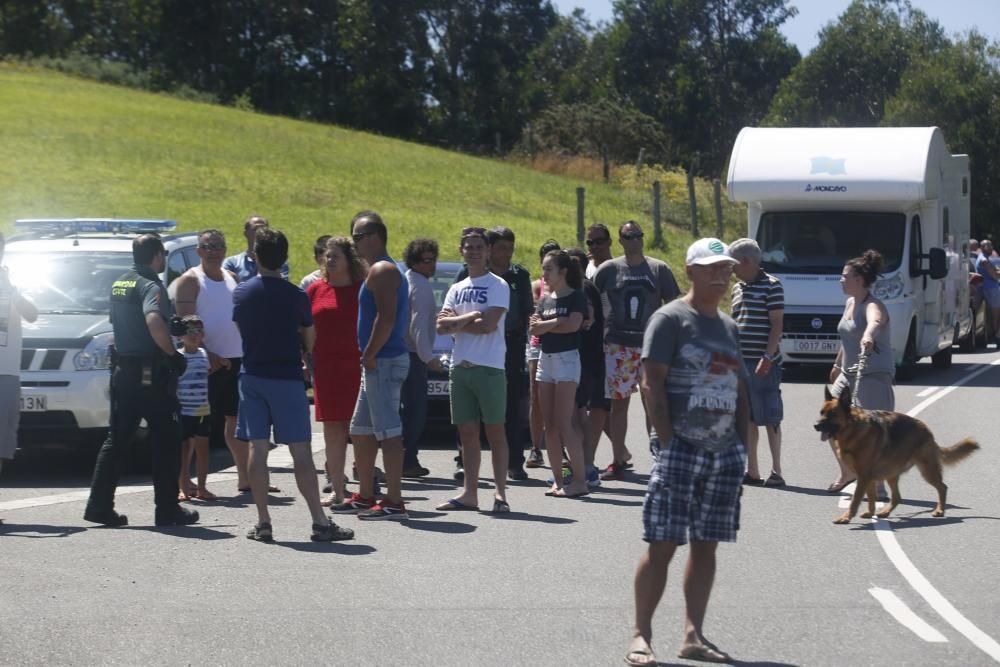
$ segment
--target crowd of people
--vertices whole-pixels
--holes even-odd
[[[245,221],[246,250],[229,257],[224,233],[210,228],[197,234],[200,264],[178,277],[173,307],[158,276],[166,263],[163,242],[153,233],[133,240],[134,267],[112,285],[111,318],[115,333],[109,435],[98,456],[84,519],[107,526],[125,526],[128,519],[113,508],[119,471],[140,420],[145,418],[152,434],[156,525],[190,525],[200,517],[182,501],[215,499],[207,486],[209,417],[222,417],[240,492],[251,492],[258,516],[246,537],[258,541],[273,541],[267,460],[273,442],[289,445],[296,483],[310,513],[313,541],[351,540],[355,533],[328,517],[355,514],[361,520],[407,519],[401,480],[430,474],[418,460],[427,412],[427,371],[449,371],[451,418],[459,436],[462,489],[436,506],[441,511],[478,510],[482,438],[489,446],[494,485],[491,512],[510,512],[506,482],[527,479],[525,468],[540,468],[547,458],[552,475],[545,495],[564,498],[584,497],[604,481],[622,479],[632,464],[626,441],[629,401],[640,390],[654,463],[643,507],[644,538],[649,544],[636,572],[636,623],[625,661],[633,665],[656,664],[651,647],[651,619],[664,588],[668,566],[678,545],[692,543],[685,578],[686,615],[681,657],[715,661],[729,660],[701,631],[714,576],[717,542],[735,541],[739,522],[741,485],[785,486],[781,465],[781,343],[784,307],[782,283],[761,268],[761,250],[754,240],[699,239],[687,250],[685,270],[690,289],[683,295],[668,264],[645,255],[642,226],[631,220],[618,226],[622,256],[612,257],[612,230],[600,223],[587,229],[586,251],[548,241],[539,248],[539,278],[532,283],[529,269],[512,262],[516,239],[512,229],[466,227],[456,240],[464,265],[438,310],[430,280],[435,274],[440,245],[433,239],[414,238],[404,249],[405,274],[387,251],[389,229],[377,212],[365,211],[353,217],[350,236],[320,236],[313,247],[317,268],[297,286],[288,281],[288,238],[258,215]],[[893,371],[888,312],[870,290],[883,266],[880,254],[870,251],[846,263],[840,280],[847,300],[838,329],[843,344],[829,375],[835,395],[848,386],[860,408],[893,409]],[[31,321],[37,314],[2,272],[0,302],[8,305],[8,336],[18,336],[20,319]],[[311,447],[312,427],[306,383],[312,383],[315,420],[322,424],[329,494],[322,498]],[[523,443],[517,415],[525,367],[530,380],[530,443]],[[763,425],[772,457],[769,476],[760,474],[757,443]],[[454,337],[449,369],[432,350],[438,334]],[[357,491],[347,494],[345,465],[348,444],[353,445]],[[611,460],[602,470],[595,465],[598,443],[605,434],[611,443]],[[854,477],[842,461],[838,478],[827,490],[839,493]],[[17,429],[16,410],[0,424],[6,434]],[[731,316],[718,309],[731,289]],[[380,449],[384,471],[375,467]]]

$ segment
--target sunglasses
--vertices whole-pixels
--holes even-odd
[[[431,264],[436,262],[437,261],[437,257],[424,257],[420,259],[419,258],[418,263],[425,264]]]
[[[642,232],[636,232],[632,233],[625,233],[620,235],[620,239],[624,241],[629,241],[633,240],[642,239],[644,235]]]
[[[222,242],[210,242],[208,243],[199,243],[198,246],[200,249],[212,251],[222,251],[226,249],[226,244]]]
[[[461,234],[463,237],[469,235],[485,235],[486,229],[482,227],[467,227],[462,230]]]
[[[200,327],[189,326],[185,331],[185,335],[196,335],[204,333],[204,329]]]
[[[585,242],[588,247],[591,247],[597,245],[602,245],[610,241],[610,238],[603,238],[601,239],[587,239]]]
[[[352,238],[355,243],[359,242],[365,238],[375,233],[374,231],[368,231],[366,232],[356,233],[352,234]]]

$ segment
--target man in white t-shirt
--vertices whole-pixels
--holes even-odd
[[[19,374],[21,363],[22,334],[21,321],[34,322],[37,318],[37,310],[32,302],[20,294],[17,288],[11,284],[7,269],[4,265],[0,270],[0,471],[5,459],[12,459],[16,451],[20,409],[20,381]],[[0,263],[2,263],[5,241],[4,235],[0,232]]]
[[[605,262],[613,258],[611,252],[611,236],[608,227],[601,223],[595,223],[588,228],[586,242],[588,254],[590,258],[585,271],[585,278],[593,280],[598,268]],[[609,312],[605,312],[606,317]]]
[[[508,283],[488,270],[489,249],[484,228],[464,228],[460,243],[460,251],[468,269],[468,277],[451,285],[437,319],[437,333],[454,335],[450,384],[450,394],[452,421],[458,428],[465,471],[462,494],[438,506],[439,510],[478,509],[478,482],[480,466],[480,423],[483,427],[491,450],[495,484],[494,512],[509,512],[505,491],[509,454],[505,430],[506,412],[506,364],[505,319],[510,303],[510,289]]]

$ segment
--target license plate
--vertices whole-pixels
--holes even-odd
[[[449,380],[427,380],[427,393],[431,396],[447,396],[449,393]]]
[[[840,343],[838,340],[795,340],[793,348],[795,352],[810,352],[835,354],[839,351]]]
[[[43,395],[21,395],[20,400],[20,412],[43,412],[47,410],[47,396]]]

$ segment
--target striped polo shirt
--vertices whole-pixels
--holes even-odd
[[[208,400],[208,378],[210,366],[208,356],[204,348],[199,348],[196,352],[190,353],[185,351],[181,348],[186,360],[186,371],[178,380],[177,387],[177,396],[181,409],[181,414],[185,416],[206,416],[210,414],[210,408]]]
[[[783,309],[784,305],[783,288],[779,280],[761,269],[752,282],[739,281],[732,287],[732,316],[738,326],[742,357],[749,362],[759,359],[767,353],[767,346],[770,327],[769,311]]]

